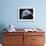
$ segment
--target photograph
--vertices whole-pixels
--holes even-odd
[[[35,9],[30,7],[21,7],[19,8],[18,9],[18,21],[34,21],[35,17]]]

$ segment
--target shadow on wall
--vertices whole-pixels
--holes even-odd
[[[2,36],[4,35],[1,33],[7,31],[3,29],[7,27],[3,24],[0,24],[0,43],[2,43]]]

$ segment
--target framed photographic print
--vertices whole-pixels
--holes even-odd
[[[35,19],[35,8],[31,7],[19,7],[18,10],[18,21],[34,21]]]

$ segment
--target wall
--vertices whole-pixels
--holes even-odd
[[[17,28],[27,28],[31,27],[29,28],[34,27],[32,28],[36,27],[40,27],[38,26],[45,28],[46,28],[46,20],[45,22],[46,18],[46,4],[45,6],[46,2],[45,0],[0,0],[1,8],[0,23],[1,26],[1,24],[6,26],[10,24],[12,24]],[[17,19],[17,8],[20,7],[34,7],[35,9],[35,15],[36,17],[34,22],[18,22]]]
[[[0,0],[0,30],[1,32],[3,28],[9,26],[7,25],[12,24],[17,28],[30,28],[28,27],[33,28],[42,27],[40,28],[46,29],[46,7],[45,3],[46,5],[46,0]],[[35,15],[36,17],[34,22],[18,22],[17,19],[17,8],[20,7],[34,7],[35,9]],[[46,31],[46,30],[43,30],[45,31]]]

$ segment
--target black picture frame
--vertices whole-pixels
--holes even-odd
[[[18,10],[18,21],[35,21],[35,8],[31,7],[19,7]]]

